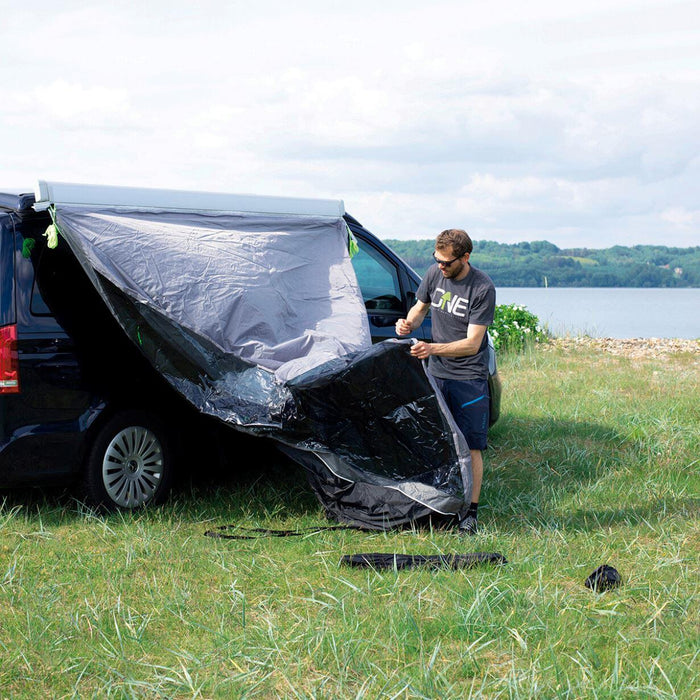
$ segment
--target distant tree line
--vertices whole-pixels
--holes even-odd
[[[489,275],[498,287],[700,287],[700,247],[679,248],[653,245],[615,246],[604,249],[573,248],[561,249],[547,241],[522,242],[515,244],[507,244],[490,241],[475,241],[471,262]],[[421,276],[433,262],[434,239],[408,240],[387,239],[386,243],[402,257]]]

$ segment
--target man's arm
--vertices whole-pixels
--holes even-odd
[[[469,324],[466,338],[447,343],[431,343],[420,341],[416,343],[412,346],[410,351],[412,355],[420,359],[424,359],[431,355],[451,357],[459,357],[475,355],[480,349],[487,326],[483,325]]]
[[[428,312],[430,305],[419,300],[418,299],[408,312],[406,319],[399,319],[396,323],[396,333],[401,336],[409,334],[420,326]]]

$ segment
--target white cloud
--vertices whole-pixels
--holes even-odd
[[[138,116],[130,105],[127,90],[102,86],[87,86],[62,80],[58,80],[47,85],[34,88],[29,94],[19,96],[18,104],[24,108],[25,114],[31,114],[34,123],[47,125],[52,124],[58,129],[67,129],[135,128],[138,124]]]
[[[674,207],[663,211],[660,218],[668,222],[681,229],[687,230],[694,226],[697,229],[700,225],[700,210],[690,211],[681,207]]]
[[[343,198],[350,210],[386,237],[430,236],[445,226],[462,225],[482,238],[571,240],[577,236],[608,245],[616,241],[693,244],[697,223],[696,184],[700,168],[700,13],[696,3],[653,0],[592,0],[584,5],[540,0],[527,4],[506,0],[485,3],[453,0],[334,3],[306,0],[295,3],[204,0],[196,5],[178,0],[123,5],[38,2],[5,14],[5,39],[0,48],[0,87],[7,98],[0,116],[4,184],[20,186],[37,178]]]

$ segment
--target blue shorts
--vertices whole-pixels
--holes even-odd
[[[464,436],[471,450],[487,450],[487,435],[490,413],[490,401],[488,381],[479,379],[475,380],[457,380],[434,377],[437,384],[449,407],[451,413]]]

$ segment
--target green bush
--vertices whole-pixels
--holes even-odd
[[[531,344],[547,340],[547,334],[539,324],[539,319],[522,305],[514,304],[496,305],[493,324],[489,328],[489,332],[492,338],[496,350],[520,352]]]

